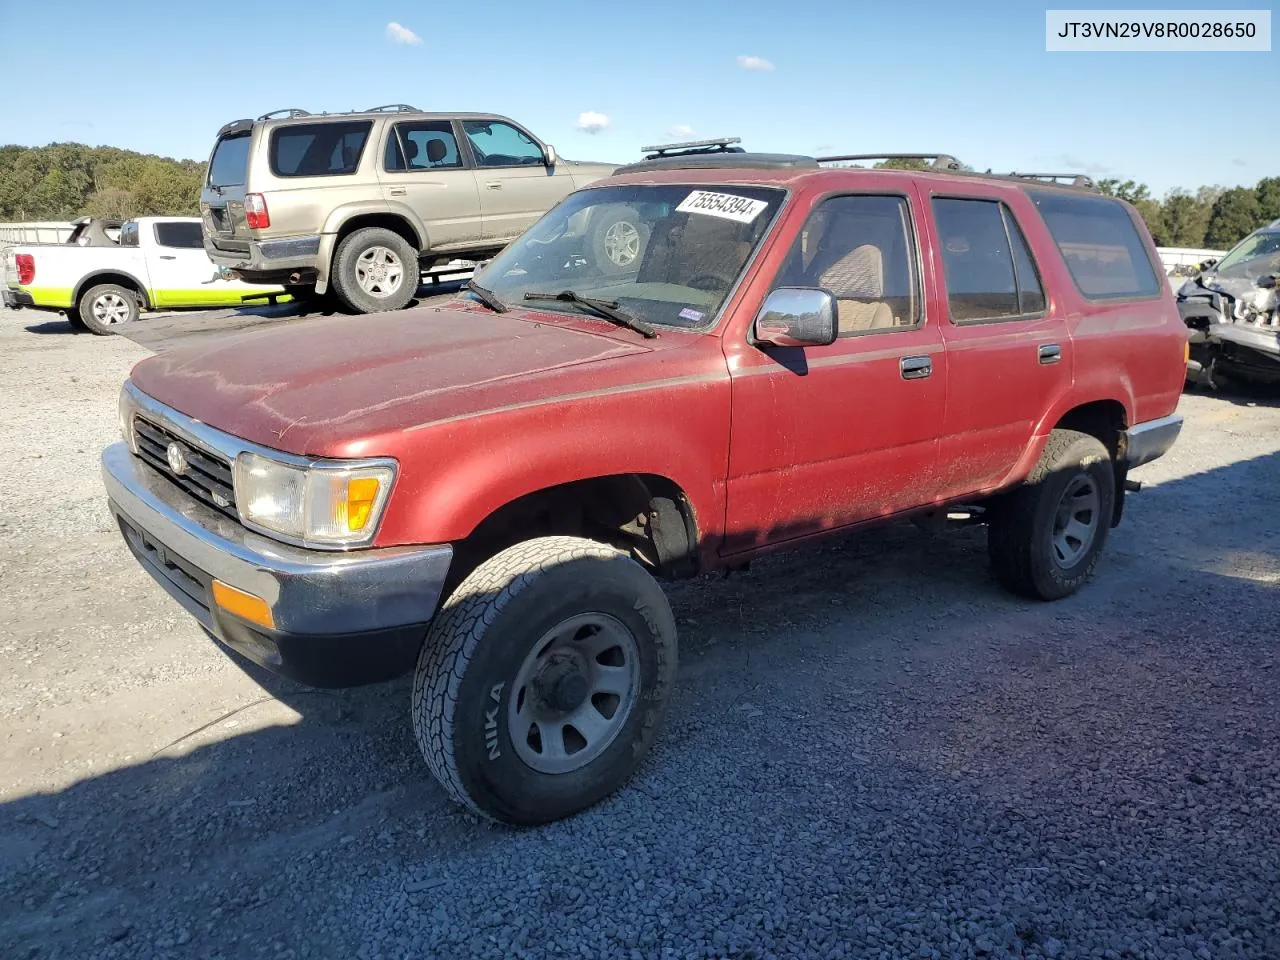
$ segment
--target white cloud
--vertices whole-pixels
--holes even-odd
[[[610,118],[605,114],[593,111],[585,111],[579,115],[577,122],[577,130],[589,134],[596,134],[607,128],[610,124]]]
[[[385,29],[387,39],[394,43],[406,45],[421,45],[422,39],[412,30],[393,21],[388,23]]]
[[[694,129],[689,124],[675,124],[668,129],[668,135],[675,137],[692,137],[695,133]]]
[[[740,67],[745,70],[759,72],[770,72],[774,70],[774,64],[768,60],[757,56],[741,55],[737,57],[737,62]]]

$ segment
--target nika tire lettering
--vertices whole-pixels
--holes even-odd
[[[412,705],[414,734],[432,772],[454,799],[491,820],[518,825],[535,825],[559,819],[589,807],[621,787],[641,764],[662,725],[677,658],[677,637],[672,613],[660,586],[638,563],[608,545],[573,537],[544,537],[516,544],[482,564],[459,585],[431,627],[416,667]]]

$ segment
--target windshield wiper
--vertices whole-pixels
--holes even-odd
[[[477,299],[484,305],[495,312],[500,313],[506,312],[510,309],[508,305],[494,293],[486,288],[476,284],[473,280],[468,280],[463,287],[475,294]]]
[[[582,296],[572,290],[566,290],[558,293],[536,292],[525,292],[523,299],[531,301],[558,301],[571,303],[586,307],[605,319],[618,325],[626,327],[640,333],[647,338],[657,337],[657,333],[653,326],[622,307],[618,302]]]

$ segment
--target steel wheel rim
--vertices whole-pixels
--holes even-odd
[[[92,312],[97,321],[106,325],[112,325],[127,322],[130,313],[128,305],[123,297],[115,293],[105,293],[96,298],[92,305]]]
[[[1059,502],[1055,515],[1051,541],[1055,560],[1060,567],[1069,568],[1079,562],[1093,544],[1099,526],[1101,501],[1097,485],[1091,476],[1079,473],[1068,484]]]
[[[619,220],[611,225],[604,233],[604,246],[606,255],[616,266],[628,266],[638,258],[640,251],[640,232],[633,224],[625,220]]]
[[[382,299],[388,298],[398,290],[404,280],[404,268],[400,258],[393,250],[382,246],[373,246],[361,253],[356,262],[356,280],[362,291],[375,298]]]
[[[631,631],[611,615],[592,612],[569,618],[546,632],[531,649],[517,673],[508,704],[507,730],[517,755],[529,767],[544,774],[564,774],[578,770],[597,759],[614,741],[635,709],[640,685],[639,645]]]

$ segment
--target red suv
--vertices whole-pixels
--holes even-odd
[[[745,153],[701,154],[648,159],[569,196],[493,260],[454,303],[364,317],[324,319],[154,356],[136,366],[120,397],[124,441],[104,451],[105,488],[125,539],[143,566],[224,645],[269,668],[315,686],[360,685],[413,670],[412,727],[429,766],[455,799],[491,819],[528,825],[565,816],[607,796],[637,768],[659,730],[677,663],[677,629],[658,580],[741,566],[762,553],[891,518],[964,516],[987,524],[994,576],[1020,595],[1048,600],[1070,595],[1092,575],[1109,529],[1119,523],[1129,470],[1164,454],[1178,437],[1188,337],[1143,223],[1130,206],[1080,185],[958,172],[943,160],[922,171],[825,167],[813,158]],[[592,241],[602,222],[629,224],[608,252]]]

